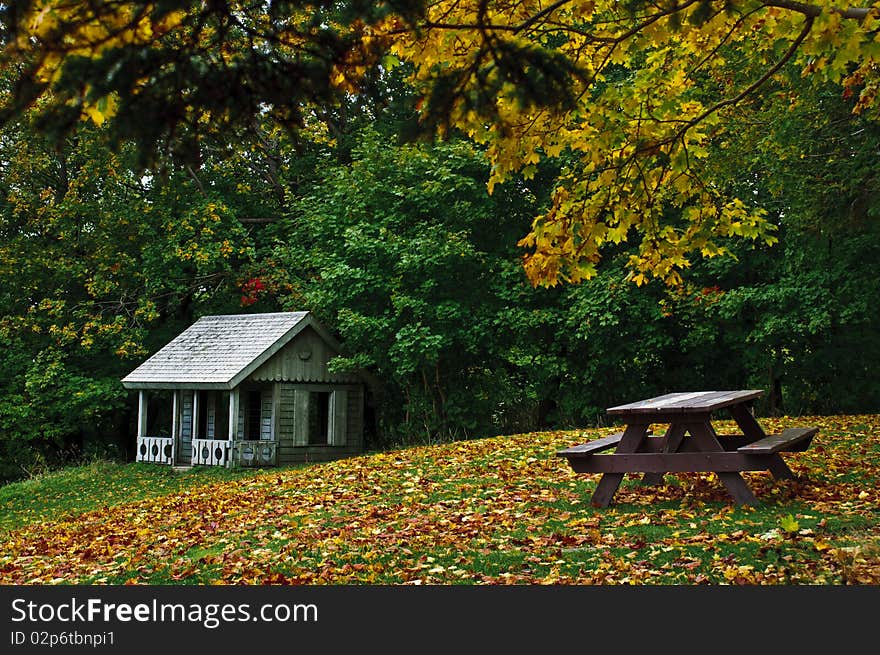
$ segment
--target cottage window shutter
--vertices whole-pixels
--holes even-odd
[[[308,446],[308,414],[309,392],[298,388],[294,392],[294,446]]]
[[[205,437],[209,439],[214,439],[216,432],[215,422],[216,418],[216,392],[209,392],[207,395],[205,411],[206,411],[206,433]]]
[[[330,414],[329,421],[330,425],[329,436],[329,445],[344,446],[346,442],[347,408],[347,398],[348,394],[347,390],[342,389],[333,391],[330,398]]]
[[[242,398],[242,394],[240,392],[239,398],[236,404],[236,409],[237,413],[236,418],[236,432],[238,440],[243,440],[246,438],[245,431],[245,407],[246,397]]]
[[[273,440],[273,394],[271,390],[266,389],[261,392],[260,431],[260,440]]]

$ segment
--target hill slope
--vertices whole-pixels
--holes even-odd
[[[455,583],[660,584],[728,583],[767,584],[880,583],[877,476],[880,472],[879,415],[762,420],[771,429],[803,424],[822,426],[811,450],[785,456],[799,480],[778,482],[765,473],[745,474],[762,503],[758,508],[735,507],[714,475],[691,474],[667,477],[665,486],[647,487],[627,478],[610,509],[595,509],[588,502],[598,476],[573,474],[556,450],[608,431],[535,433],[402,450],[295,469],[281,469],[209,483],[195,475],[190,485],[154,497],[71,514],[57,521],[39,520],[1,537],[0,583],[160,584],[257,583],[447,584]]]

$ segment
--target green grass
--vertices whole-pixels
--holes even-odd
[[[807,418],[822,429],[813,449],[786,457],[799,479],[779,482],[764,471],[745,475],[761,503],[755,507],[734,506],[717,477],[707,473],[667,476],[662,486],[650,487],[629,475],[609,508],[594,508],[589,504],[599,476],[574,474],[555,451],[601,433],[555,432],[515,435],[374,454],[323,464],[258,471],[203,468],[177,475],[164,465],[95,463],[0,488],[0,583],[151,584],[272,583],[369,584],[880,584],[880,416]],[[805,419],[773,419],[774,430]]]
[[[99,460],[89,464],[66,468],[0,487],[0,534],[39,522],[60,520],[94,510],[163,495],[207,484],[249,477],[259,473],[262,469],[228,469],[221,467],[196,467],[188,471],[175,472],[168,466],[141,463],[123,464]]]

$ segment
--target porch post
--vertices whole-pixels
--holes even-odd
[[[229,402],[229,422],[228,439],[230,443],[238,440],[239,436],[237,433],[238,423],[239,399],[239,389],[235,388],[230,391]]]
[[[238,438],[237,430],[238,424],[239,392],[239,387],[230,390],[229,399],[229,414],[228,418],[229,422],[228,437],[229,454],[227,464],[227,468],[233,468],[235,456],[234,447],[234,443]]]
[[[139,438],[145,437],[147,432],[147,398],[145,390],[140,390],[138,398],[138,413],[137,436]]]

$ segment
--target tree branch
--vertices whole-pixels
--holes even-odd
[[[764,84],[792,58],[811,30],[814,22],[814,16],[806,16],[804,27],[783,56],[758,79],[734,97],[723,100],[717,103],[688,123],[684,130],[694,126],[712,114],[727,106],[734,105],[750,95]]]
[[[805,16],[805,22],[804,27],[783,56],[759,78],[735,96],[721,101],[710,107],[698,116],[686,122],[684,126],[673,135],[659,142],[653,142],[637,150],[634,154],[651,151],[660,146],[672,143],[682,138],[686,132],[713,114],[725,107],[735,105],[753,93],[765,83],[785,65],[794,55],[811,30],[815,19],[811,16]]]
[[[766,7],[774,7],[794,11],[800,13],[809,18],[815,18],[822,14],[824,10],[839,14],[843,19],[850,19],[861,20],[867,17],[874,8],[859,8],[855,7],[843,8],[832,7],[828,8],[795,1],[783,0],[778,0],[763,3]]]
[[[194,170],[191,165],[187,164],[185,168],[195,183],[199,191],[202,196],[206,197],[207,195],[205,188],[202,183],[200,179]]]

